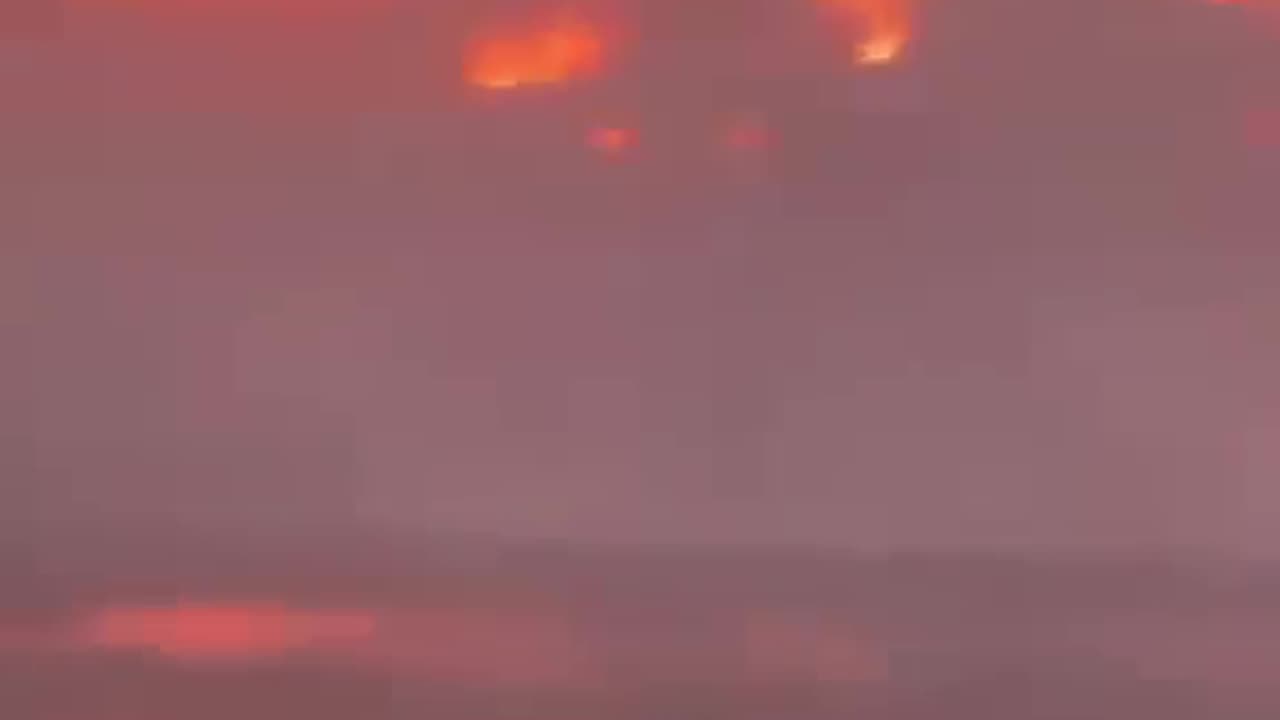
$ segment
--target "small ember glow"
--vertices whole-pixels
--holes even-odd
[[[605,34],[598,25],[567,12],[561,12],[542,22],[524,27],[509,27],[477,35],[468,44],[464,59],[465,79],[471,86],[493,90],[507,90],[529,86],[558,85],[600,74],[604,66],[606,53]]]
[[[755,151],[765,149],[770,143],[771,138],[767,124],[762,118],[751,116],[741,116],[733,119],[724,133],[723,140],[724,146],[731,151],[740,152]]]
[[[857,61],[864,65],[878,65],[891,63],[900,55],[905,44],[905,38],[897,35],[886,35],[871,39],[859,45],[857,52]]]
[[[614,126],[597,126],[589,130],[587,136],[587,145],[594,150],[602,154],[612,156],[620,156],[635,146],[638,141],[638,134],[634,129]]]
[[[891,64],[900,58],[913,34],[913,15],[909,0],[817,0],[823,7],[831,12],[846,26],[856,29],[857,39],[853,51],[854,64],[866,66]]]

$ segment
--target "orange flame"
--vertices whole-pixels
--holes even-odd
[[[464,60],[466,81],[472,86],[493,90],[506,90],[529,86],[561,84],[599,74],[605,65],[606,45],[603,31],[599,26],[570,13],[563,12],[531,27],[501,29],[474,37],[467,47]]]
[[[858,28],[859,39],[854,47],[853,61],[858,65],[869,66],[890,64],[900,59],[913,34],[913,15],[909,0],[818,0],[824,7],[833,12],[845,23]]]

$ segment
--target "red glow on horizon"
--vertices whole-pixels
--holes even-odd
[[[348,667],[384,671],[472,688],[592,690],[629,686],[635,679],[618,671],[617,662],[629,662],[635,648],[607,640],[610,629],[580,622],[570,611],[552,606],[372,608],[341,610],[310,610],[269,603],[195,603],[167,605],[108,605],[70,623],[22,633],[0,632],[0,648],[75,653],[145,653],[176,664],[215,664],[236,667],[259,662],[309,658]],[[847,622],[771,610],[734,613],[732,624],[697,633],[665,649],[644,650],[645,660],[680,667],[686,653],[714,652],[728,662],[720,670],[742,674],[743,681],[765,684],[801,679],[824,687],[883,682],[890,669],[881,649]]]
[[[295,654],[316,653],[341,662],[392,668],[437,680],[481,687],[530,688],[594,686],[598,681],[595,666],[578,645],[569,622],[554,613],[467,609],[425,608],[408,611],[370,610],[342,611],[313,611],[272,604],[179,604],[160,606],[108,606],[93,613],[76,631],[67,649],[151,653],[175,662],[244,663],[275,659]]]
[[[376,621],[371,615],[360,613],[320,613],[300,611],[272,605],[178,605],[166,607],[108,607],[95,614],[88,625],[89,644],[106,649],[148,651],[179,660],[222,659],[261,659],[304,649],[326,641],[367,639],[375,632]]]

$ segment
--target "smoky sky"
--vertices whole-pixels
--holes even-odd
[[[626,60],[583,87],[487,98],[459,88],[459,43],[474,26],[517,9],[515,3],[408,0],[249,3],[145,0],[22,1],[0,12],[0,151],[0,483],[0,524],[30,538],[133,528],[196,527],[232,536],[249,528],[464,530],[588,540],[815,542],[852,546],[1179,544],[1276,551],[1280,459],[1279,216],[1280,42],[1266,9],[1169,0],[958,0],[921,3],[907,56],[890,68],[850,70],[839,38],[805,0],[593,3],[628,29]],[[708,137],[742,111],[769,118],[768,158],[722,158]],[[624,123],[640,132],[634,154],[604,162],[580,142],[591,123]]]

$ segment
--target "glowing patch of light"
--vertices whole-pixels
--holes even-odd
[[[361,641],[375,632],[375,619],[367,614],[310,612],[269,605],[175,605],[155,607],[116,606],[104,608],[91,617],[86,628],[86,639],[90,645],[109,650],[149,651],[178,660],[220,659],[257,659],[339,642]]]
[[[854,44],[852,61],[857,65],[868,66],[886,65],[899,61],[913,35],[914,21],[910,0],[817,0],[824,9],[830,12],[845,26],[855,31],[857,38]]]
[[[529,86],[557,85],[595,76],[603,70],[606,59],[606,36],[598,25],[570,13],[562,12],[526,26],[501,28],[476,35],[467,46],[464,59],[465,80],[470,86],[492,90],[508,90]]]
[[[631,150],[638,142],[639,137],[637,132],[631,128],[615,126],[597,126],[590,129],[587,134],[586,143],[592,149],[601,154],[609,156],[620,156]]]
[[[745,115],[733,119],[725,131],[722,140],[724,146],[731,151],[740,152],[747,152],[763,150],[771,144],[771,135],[767,124],[764,119],[751,115]]]

